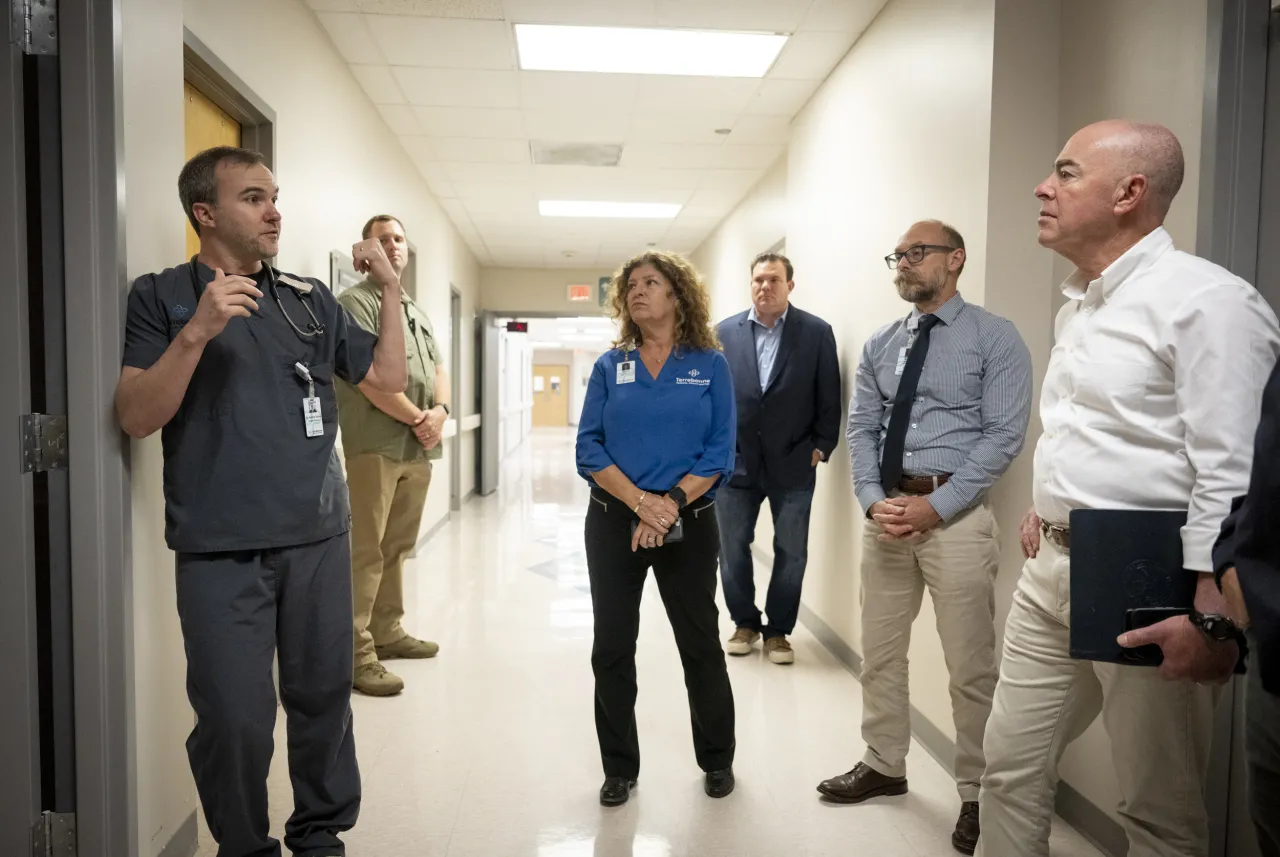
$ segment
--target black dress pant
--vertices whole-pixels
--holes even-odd
[[[1276,816],[1280,807],[1280,695],[1268,693],[1262,685],[1261,672],[1256,660],[1260,655],[1257,638],[1249,640],[1255,662],[1250,665],[1246,695],[1246,752],[1247,756],[1251,815],[1255,823],[1261,854],[1265,857],[1280,857],[1280,819]]]
[[[186,651],[188,696],[198,719],[186,745],[200,800],[220,857],[279,857],[281,844],[271,837],[266,782],[274,749],[276,695],[272,672],[273,657],[278,654],[280,696],[287,718],[288,760],[295,805],[285,829],[285,845],[299,857],[327,857],[346,853],[338,835],[356,824],[361,795],[350,709],[353,663],[350,545],[347,533],[313,544],[260,551],[177,555],[177,602]]]
[[[705,772],[731,767],[735,749],[735,719],[733,695],[719,638],[718,611],[715,601],[719,539],[714,503],[695,500],[682,514],[684,535],[680,542],[631,552],[631,525],[637,516],[619,500],[594,488],[584,531],[594,614],[593,671],[596,679],[595,716],[605,776],[637,777],[641,766],[635,712],[637,690],[635,658],[642,593],[648,570],[652,566],[680,654],[690,706],[694,747],[698,764]]]

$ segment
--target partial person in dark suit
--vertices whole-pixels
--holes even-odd
[[[777,252],[758,255],[751,265],[752,308],[721,322],[717,330],[733,375],[738,419],[736,466],[732,480],[721,491],[721,573],[726,603],[737,628],[725,647],[730,655],[747,655],[763,634],[765,653],[773,663],[788,664],[795,660],[788,638],[797,620],[806,563],[809,521],[818,464],[826,461],[838,442],[841,417],[841,384],[835,339],[829,323],[788,303],[795,285],[793,263]],[[766,622],[756,604],[751,545],[760,508],[767,497],[774,522],[774,563],[765,606]]]
[[[1246,749],[1249,778],[1250,805],[1263,857],[1280,857],[1280,820],[1275,812],[1280,806],[1280,363],[1272,373],[1263,394],[1260,423],[1255,440],[1251,477],[1247,493],[1234,501],[1214,550],[1214,570],[1225,600],[1227,617],[1249,636],[1250,659],[1246,704]]]

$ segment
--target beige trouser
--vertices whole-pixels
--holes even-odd
[[[911,627],[921,607],[925,586],[930,590],[950,681],[950,693],[957,738],[954,772],[961,801],[977,801],[984,765],[982,741],[995,684],[994,581],[998,572],[999,554],[995,520],[986,501],[960,514],[916,542],[878,542],[879,526],[871,521],[865,529],[862,562],[863,736],[868,748],[863,762],[888,777],[906,775],[905,760],[910,744],[908,660]]]
[[[1166,682],[1151,668],[1080,661],[1069,658],[1069,557],[1043,537],[1038,556],[1026,563],[1007,622],[1000,676],[985,741],[987,766],[981,802],[981,838],[977,853],[986,857],[1046,857],[1060,760],[1066,747],[1101,714],[1111,742],[1112,758],[1121,796],[1118,812],[1129,841],[1129,857],[1204,857],[1208,847],[1207,817],[1201,794],[1210,751],[1214,707],[1219,691],[1187,682]]]
[[[352,572],[354,615],[353,629],[355,661],[357,667],[377,660],[375,645],[386,645],[404,637],[403,564],[416,542],[432,472],[431,463],[426,461],[400,462],[376,454],[347,457],[346,464],[352,519]]]

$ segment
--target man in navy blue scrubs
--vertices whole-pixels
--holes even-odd
[[[405,389],[406,355],[399,317],[400,282],[377,241],[363,242],[352,249],[357,267],[382,287],[384,315],[381,340],[352,323],[322,282],[282,273],[264,263],[277,255],[281,222],[275,180],[258,153],[222,146],[196,155],[180,173],[178,195],[201,241],[200,254],[187,264],[137,278],[129,296],[123,366],[115,398],[120,425],[138,439],[162,430],[167,543],[177,554],[177,600],[188,662],[188,694],[198,719],[186,748],[218,857],[277,857],[281,844],[270,836],[266,786],[277,711],[271,661],[278,654],[281,699],[288,718],[289,766],[296,802],[286,828],[285,844],[296,856],[329,857],[346,853],[338,835],[355,825],[361,797],[350,710],[352,667],[348,491],[334,449],[337,422],[334,377],[390,394]]]

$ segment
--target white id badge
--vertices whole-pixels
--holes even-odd
[[[318,437],[324,434],[320,399],[313,395],[304,399],[304,411],[306,434],[308,438]]]
[[[620,385],[625,384],[634,383],[636,378],[636,369],[634,361],[627,360],[622,362],[617,365],[617,376],[616,383]]]
[[[902,347],[899,352],[895,370],[895,375],[900,376],[903,374],[907,360],[908,354],[908,347]]]

